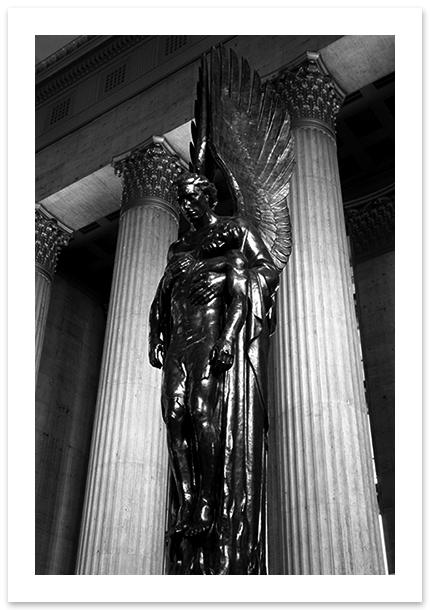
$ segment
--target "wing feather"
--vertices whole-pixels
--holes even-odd
[[[250,98],[251,94],[251,88],[252,84],[251,71],[248,61],[242,57],[242,64],[240,88],[240,97],[239,106],[242,111],[247,111],[249,107]]]
[[[295,163],[294,146],[288,112],[270,83],[263,84],[257,71],[252,72],[248,62],[243,59],[240,63],[234,51],[221,47],[211,50],[210,57],[205,56],[203,60],[206,64],[202,71],[206,76],[203,80],[201,97],[207,96],[207,144],[215,163],[221,168],[225,176],[239,215],[243,215],[254,224],[266,245],[280,271],[287,261],[291,251],[291,228],[287,200],[289,189],[289,182]],[[197,143],[199,139],[193,127],[193,140]],[[204,109],[204,103],[200,100],[200,106]],[[198,157],[198,149],[193,153]]]

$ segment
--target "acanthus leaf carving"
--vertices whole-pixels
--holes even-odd
[[[296,70],[288,70],[275,79],[273,83],[287,107],[289,112],[293,119],[311,119],[323,122],[334,134],[337,114],[343,101],[343,97],[331,76],[323,72],[322,63],[317,53],[308,53],[305,61]]]
[[[40,207],[36,207],[35,214],[35,262],[46,272],[52,277],[55,271],[60,251],[62,247],[67,245],[72,234],[66,228],[62,227],[58,221],[47,214]]]
[[[123,188],[122,197],[122,207],[133,200],[144,197],[155,197],[166,202],[172,206],[176,206],[176,192],[173,186],[173,182],[182,169],[178,157],[167,152],[161,144],[156,142],[147,149],[134,151],[124,159],[117,161],[114,165],[116,174],[121,178]]]
[[[395,224],[395,205],[394,192],[371,200],[368,202],[359,206],[347,206],[345,212],[345,216],[348,232],[350,236],[355,257],[359,257],[374,252],[394,246]]]

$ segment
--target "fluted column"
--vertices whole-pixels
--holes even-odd
[[[178,159],[166,153],[159,143],[144,151],[137,151],[114,165],[123,182],[122,210],[109,308],[101,373],[77,566],[77,574],[133,575],[142,574],[153,575],[162,574],[163,562],[168,461],[160,403],[161,372],[151,367],[148,360],[148,326],[149,308],[164,270],[168,247],[178,236],[178,215],[171,183],[179,171]]]
[[[72,231],[58,221],[39,205],[36,205],[35,214],[35,379],[37,380],[48,311],[52,283],[61,247],[68,244]]]
[[[278,327],[272,347],[272,363],[274,374],[274,404],[272,416],[270,460],[276,463],[277,482],[272,487],[276,492],[278,526],[268,529],[278,552],[272,558],[272,573],[297,574],[380,574],[384,572],[361,361],[339,177],[333,122],[341,99],[331,78],[326,74],[317,54],[309,54],[298,70],[284,74],[278,81],[278,86],[288,105],[293,121],[297,163],[291,183],[290,209],[293,232],[293,252],[281,280],[278,305]],[[273,533],[281,538],[281,543],[273,540]]]

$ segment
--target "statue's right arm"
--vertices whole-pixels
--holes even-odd
[[[149,322],[149,360],[151,365],[156,368],[162,368],[165,351],[165,347],[162,335],[163,334],[162,321],[162,305],[163,299],[162,288],[164,279],[164,275],[159,283],[158,288],[150,309]]]
[[[170,309],[168,304],[170,301],[172,287],[175,280],[183,271],[189,263],[181,260],[175,260],[175,249],[178,242],[174,242],[170,247],[167,257],[167,263],[164,274],[158,285],[156,293],[150,309],[149,322],[149,358],[151,365],[157,368],[162,368],[168,340],[168,330],[165,326],[169,323],[166,319],[167,313]]]

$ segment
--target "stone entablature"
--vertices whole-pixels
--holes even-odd
[[[81,37],[46,60],[49,64],[42,70],[43,62],[36,67],[36,152],[130,98],[141,93],[155,83],[193,61],[197,60],[208,48],[230,38],[225,36],[210,36],[182,35],[156,36],[129,35],[106,37]]]
[[[129,35],[113,37],[113,41],[109,44],[87,56],[79,62],[73,64],[70,68],[58,75],[54,76],[46,83],[41,86],[36,84],[36,107],[48,99],[56,95],[69,86],[74,84],[78,80],[86,76],[114,59],[119,55],[149,36],[135,36]],[[62,49],[56,54],[47,58],[47,59],[36,66],[36,77],[43,79],[43,73],[50,67],[80,48],[85,44],[96,38],[95,36],[81,36]]]

